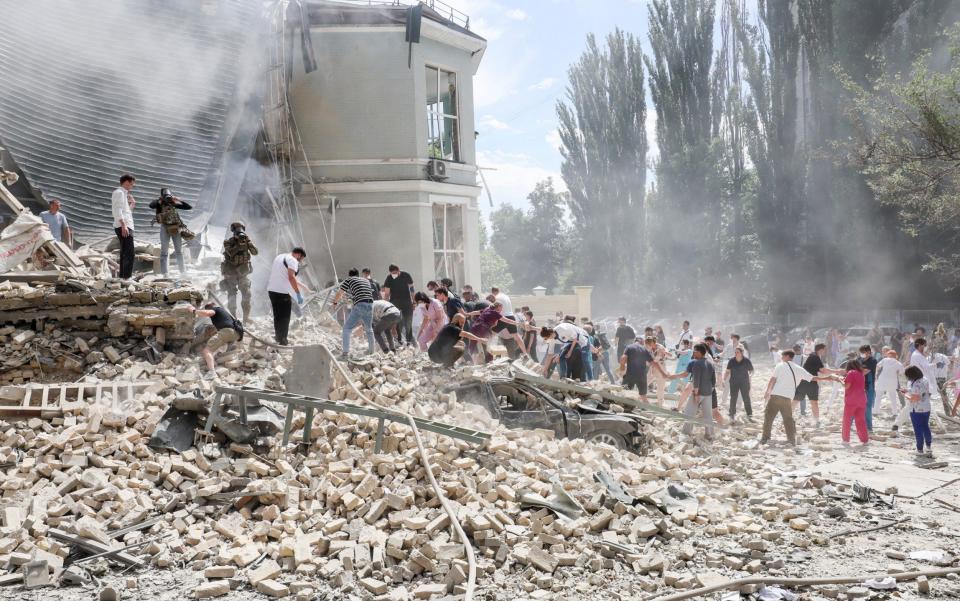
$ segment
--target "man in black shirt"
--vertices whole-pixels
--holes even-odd
[[[625,316],[618,319],[618,327],[615,333],[614,343],[617,349],[617,360],[618,362],[628,345],[632,344],[636,339],[636,332],[631,326],[627,325]]]
[[[623,384],[628,390],[633,387],[637,387],[641,400],[645,401],[648,388],[647,381],[647,374],[648,364],[658,371],[663,379],[668,379],[669,377],[655,360],[656,339],[651,337],[646,339],[643,345],[636,341],[627,346],[619,362],[619,370],[623,375]]]
[[[794,410],[803,400],[809,400],[815,420],[815,427],[820,429],[819,408],[819,385],[817,381],[802,381],[797,385],[794,401]],[[826,343],[817,343],[814,348],[814,352],[807,356],[802,366],[805,371],[815,376],[834,374],[844,375],[844,370],[832,370],[826,367],[823,359],[826,352]]]
[[[442,287],[435,290],[435,298],[443,304],[449,321],[452,321],[454,316],[461,312],[465,312],[463,304],[460,299],[454,296],[445,288]]]
[[[400,310],[403,318],[402,327],[405,345],[412,346],[416,345],[412,329],[412,322],[414,306],[413,298],[415,291],[414,282],[409,273],[403,271],[396,265],[390,265],[388,269],[389,273],[382,287],[383,299],[391,302]]]
[[[446,367],[451,368],[465,352],[465,345],[460,342],[461,338],[474,341],[482,345],[486,344],[485,340],[463,330],[463,326],[465,322],[465,317],[461,312],[454,315],[450,322],[442,328],[428,348],[428,356],[433,362],[442,364]]]
[[[200,347],[200,353],[204,360],[207,370],[204,375],[205,380],[216,376],[214,354],[217,350],[242,339],[243,333],[242,325],[223,308],[212,303],[208,303],[201,309],[192,308],[196,317],[194,328],[195,337],[194,348]]]

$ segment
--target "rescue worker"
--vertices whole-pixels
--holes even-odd
[[[230,225],[230,229],[233,235],[224,241],[223,254],[224,258],[221,267],[222,279],[220,287],[227,295],[227,307],[232,314],[236,315],[236,304],[238,289],[242,296],[241,303],[244,321],[249,321],[251,308],[251,286],[249,275],[252,271],[251,257],[258,254],[258,250],[245,231],[245,225],[241,222],[235,222]]]

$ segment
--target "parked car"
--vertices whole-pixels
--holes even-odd
[[[645,436],[642,431],[642,419],[628,414],[617,414],[597,408],[580,405],[572,408],[557,400],[551,395],[528,383],[506,378],[495,378],[488,381],[471,382],[452,389],[460,400],[481,406],[504,426],[513,429],[541,429],[552,430],[558,437],[572,439],[582,438],[594,442],[606,443],[617,448],[642,453],[645,447]]]
[[[856,350],[861,346],[869,343],[868,340],[869,334],[872,328],[871,327],[858,326],[847,329],[845,332],[851,349]]]

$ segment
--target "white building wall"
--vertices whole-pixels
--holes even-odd
[[[413,45],[412,68],[407,68],[407,47],[402,26],[322,26],[313,28],[312,35],[319,70],[305,75],[298,58],[289,95],[315,180],[320,182],[323,196],[320,209],[330,225],[329,196],[338,199],[333,251],[337,272],[342,276],[349,267],[371,267],[378,278],[384,278],[387,265],[394,262],[412,274],[418,287],[435,278],[431,203],[436,200],[462,203],[465,252],[464,283],[480,286],[479,243],[479,213],[475,206],[481,189],[476,184],[473,95],[472,79],[479,61],[468,50],[429,38],[442,25],[425,26],[421,43]],[[426,180],[427,136],[425,68],[428,64],[457,72],[458,104],[461,164],[448,163],[448,179],[441,183]],[[307,185],[299,197],[307,250],[313,265],[324,280],[333,278],[313,191]],[[459,32],[448,32],[456,44],[468,43]],[[302,161],[297,169],[307,170]]]

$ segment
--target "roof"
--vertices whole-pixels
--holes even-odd
[[[31,184],[47,200],[59,197],[75,231],[87,242],[112,233],[110,196],[121,174],[128,172],[137,177],[135,220],[140,235],[158,235],[148,203],[164,185],[199,209],[191,212],[191,224],[212,213],[222,185],[218,172],[248,90],[240,84],[251,40],[259,31],[256,25],[259,6],[256,0],[85,0],[81,2],[57,3],[55,13],[47,1],[5,3],[0,33],[0,143],[8,151]]]
[[[311,25],[406,25],[407,15],[410,6],[405,4],[368,2],[353,4],[347,2],[331,0],[311,0],[307,5]],[[444,15],[424,3],[423,8],[423,18],[433,21],[450,29],[481,41],[486,42],[484,38],[473,32],[467,27]],[[457,12],[456,14],[462,18],[467,16]],[[454,11],[450,8],[452,17]]]

